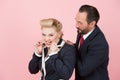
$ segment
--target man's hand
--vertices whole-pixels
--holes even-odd
[[[74,47],[74,43],[68,40],[64,41],[68,44],[73,45]]]

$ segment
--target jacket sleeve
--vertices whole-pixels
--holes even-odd
[[[51,56],[51,59],[50,57],[52,67],[57,73],[58,75],[59,73],[60,77],[66,80],[69,80],[70,76],[71,77],[75,64],[75,48],[72,46],[68,46],[67,48],[63,48],[62,52],[61,50],[60,53],[61,54],[64,56],[57,55],[53,56]]]
[[[34,54],[33,55],[33,56],[30,62],[29,61],[29,65],[28,68],[30,73],[33,74],[34,74],[38,73],[41,66],[41,64],[39,64],[41,60],[41,57],[39,57]]]
[[[86,76],[96,69],[96,68],[102,64],[106,65],[108,65],[103,63],[106,61],[108,61],[108,48],[109,50],[108,44],[104,41],[106,40],[93,40],[89,45],[89,47],[88,47],[86,52],[88,53],[84,53],[82,54],[86,54],[86,55],[83,60],[79,59],[77,59],[77,65],[80,76]]]

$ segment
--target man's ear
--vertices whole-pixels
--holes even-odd
[[[93,21],[89,23],[90,27],[92,28],[96,25],[96,21]]]

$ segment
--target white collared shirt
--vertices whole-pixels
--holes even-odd
[[[94,28],[86,34],[83,35],[83,39],[85,40],[93,31],[95,28]],[[80,48],[80,44],[79,42],[78,49]]]
[[[94,28],[86,34],[83,35],[84,40],[92,33],[95,28]]]

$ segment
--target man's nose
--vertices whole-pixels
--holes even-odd
[[[79,24],[77,22],[76,24],[76,28],[78,28]]]

